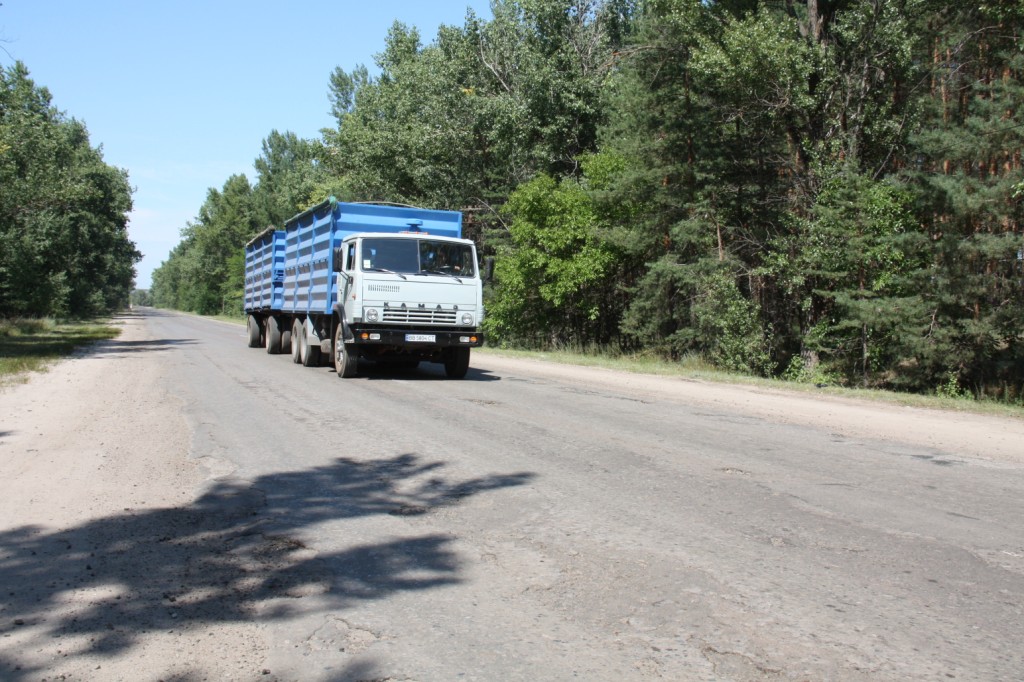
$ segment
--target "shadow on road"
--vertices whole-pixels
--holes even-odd
[[[113,339],[99,342],[81,348],[78,352],[80,356],[85,357],[99,355],[107,355],[144,352],[161,351],[169,350],[176,347],[198,343],[193,339],[159,339],[128,341]]]
[[[436,363],[429,363],[425,362],[415,369],[411,369],[370,362],[362,362],[359,366],[359,376],[354,380],[388,380],[401,379],[411,381],[452,381],[445,374],[443,365]],[[454,381],[473,382],[490,382],[499,381],[503,378],[486,370],[471,367],[464,378]]]
[[[313,524],[378,515],[419,516],[484,492],[524,484],[534,476],[527,472],[454,481],[442,477],[443,462],[426,462],[413,453],[393,457],[366,461],[341,458],[319,468],[265,475],[252,482],[222,481],[186,507],[135,511],[131,509],[60,531],[30,525],[0,532],[0,641],[24,628],[35,629],[37,638],[70,638],[80,653],[114,655],[130,649],[147,632],[172,630],[190,625],[278,619],[291,615],[303,596],[322,595],[332,611],[362,600],[381,599],[395,592],[423,590],[459,583],[460,564],[447,535],[427,534],[375,543],[351,545],[325,555],[314,552],[293,536]],[[0,680],[36,679],[40,674],[10,650],[0,657]]]

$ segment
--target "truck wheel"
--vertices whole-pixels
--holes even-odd
[[[280,352],[283,354],[287,354],[291,353],[292,346],[291,345],[292,331],[290,325],[282,325],[281,332]]]
[[[280,318],[274,315],[268,315],[266,322],[266,348],[268,354],[279,354],[281,351],[282,331],[281,329]]]
[[[343,336],[343,328],[340,323],[336,329],[333,342],[334,360],[335,370],[340,378],[351,378],[357,374],[358,360],[355,351],[355,344],[345,344]]]
[[[312,342],[308,334],[307,336],[305,325],[302,325],[302,332],[301,351],[300,356],[301,362],[304,367],[319,367],[321,360],[321,350],[318,342]]]
[[[248,338],[248,348],[259,348],[262,344],[261,326],[257,318],[253,315],[249,315],[247,320]]]
[[[470,348],[452,348],[447,351],[444,361],[445,373],[448,378],[461,379],[465,377],[469,368],[470,356]]]
[[[291,337],[291,355],[293,362],[297,364],[301,362],[302,355],[303,335],[303,326],[302,321],[296,318],[293,323]]]

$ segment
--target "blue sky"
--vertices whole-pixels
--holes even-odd
[[[50,89],[54,106],[87,125],[93,146],[102,146],[105,162],[126,169],[136,190],[129,232],[144,257],[137,267],[137,286],[148,288],[152,272],[179,241],[181,229],[196,216],[210,186],[219,189],[231,174],[242,173],[254,180],[253,162],[260,153],[262,140],[273,130],[291,131],[304,138],[318,137],[319,129],[333,125],[328,97],[329,75],[337,65],[349,70],[361,63],[373,69],[373,56],[382,50],[388,29],[396,19],[419,29],[424,45],[432,42],[441,24],[462,26],[469,7],[483,18],[490,18],[489,0],[373,0],[364,2],[315,0],[288,2],[221,0],[2,0],[0,7],[0,66],[23,61],[36,84]]]

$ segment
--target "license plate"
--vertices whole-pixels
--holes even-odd
[[[436,335],[430,334],[406,334],[404,339],[408,342],[417,342],[436,343]]]

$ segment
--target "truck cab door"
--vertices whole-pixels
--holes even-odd
[[[350,317],[351,310],[349,304],[352,289],[354,284],[356,257],[356,241],[344,243],[340,249],[337,260],[340,267],[339,277],[341,281],[339,283],[340,301],[346,312],[346,317]]]

